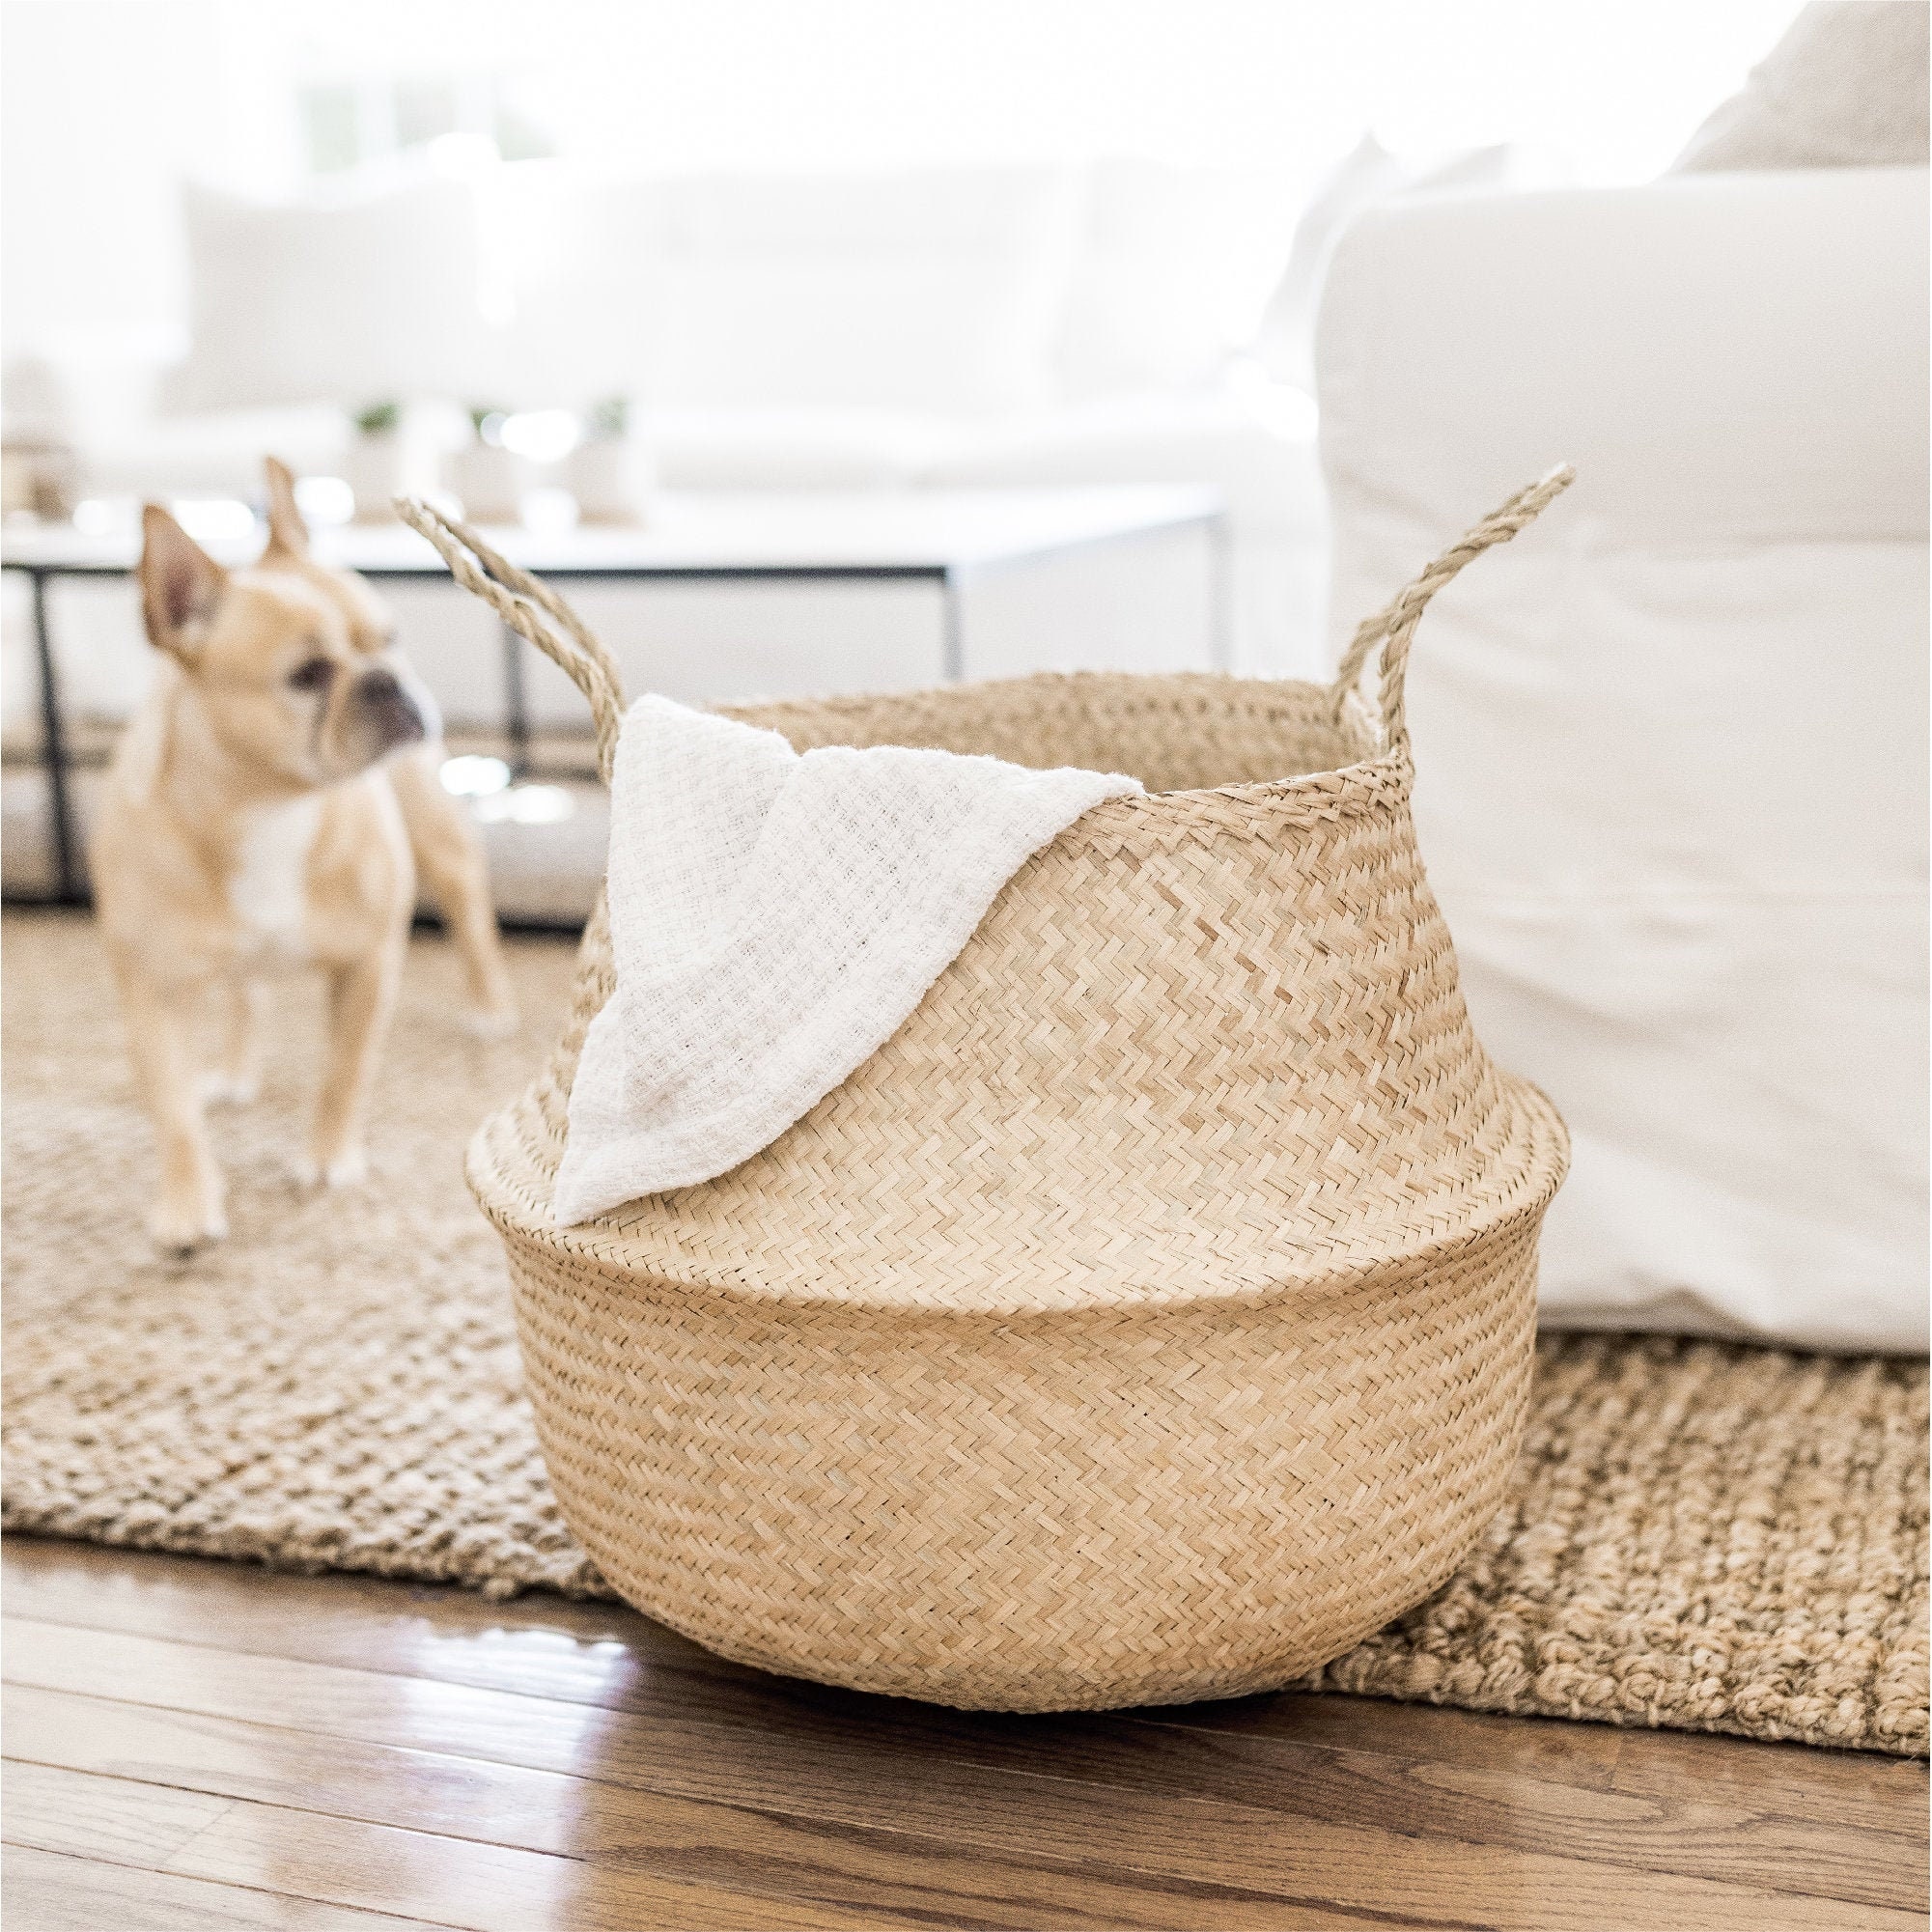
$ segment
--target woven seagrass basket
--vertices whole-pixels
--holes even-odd
[[[1150,790],[1090,810],[1012,878],[971,939],[887,1045],[763,1152],[726,1175],[560,1230],[550,1206],[578,1047],[614,981],[602,910],[585,934],[573,1014],[547,1069],[474,1137],[468,1178],[506,1244],[530,1397],[559,1504],[607,1580],[640,1608],[729,1657],[796,1675],[968,1707],[1041,1710],[1190,1700],[1276,1687],[1339,1653],[1445,1582],[1498,1505],[1519,1442],[1531,1368],[1537,1229],[1567,1161],[1563,1125],[1542,1095],[1494,1067],[1470,1030],[1452,949],[1414,843],[1402,681],[1413,633],[1429,597],[1487,546],[1515,535],[1565,484],[1559,471],[1488,518],[1358,632],[1333,686],[1184,676],[1050,675],[901,695],[739,709],[798,745],[900,743],[1135,772]],[[612,660],[560,600],[457,526],[412,504],[407,514],[469,587],[574,677],[593,705],[606,777],[622,707]],[[1355,690],[1380,645],[1379,704]]]

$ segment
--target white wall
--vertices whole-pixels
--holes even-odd
[[[1372,125],[1389,145],[1421,149],[1519,139],[1567,149],[1586,179],[1635,179],[1658,170],[1796,12],[1798,0],[343,0],[305,10],[311,58],[350,63],[379,46],[405,65],[466,55],[517,70],[571,146],[658,166],[833,165],[916,159],[1072,158],[1117,153],[1195,164],[1320,167]]]

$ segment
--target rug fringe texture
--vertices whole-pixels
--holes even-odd
[[[282,994],[270,1085],[255,1108],[217,1117],[235,1231],[226,1246],[184,1266],[153,1259],[140,1227],[153,1142],[135,1106],[103,961],[91,923],[64,915],[14,915],[5,922],[5,1528],[131,1547],[462,1584],[501,1597],[530,1588],[610,1596],[558,1516],[522,1396],[500,1244],[466,1197],[459,1162],[471,1124],[522,1083],[568,1000],[574,952],[560,943],[519,942],[512,956],[529,1026],[521,1042],[479,1046],[455,1029],[457,966],[441,944],[418,944],[377,1104],[377,1178],[359,1194],[303,1194],[288,1177],[314,1084],[320,1001],[307,987]],[[1927,1744],[1926,1366],[1916,1360],[1825,1357],[1665,1338],[1574,1337],[1543,1340],[1526,1442],[1504,1505],[1457,1577],[1437,1595],[1308,1679],[1308,1687],[1461,1706],[1923,1754]]]

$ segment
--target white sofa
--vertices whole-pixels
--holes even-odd
[[[254,493],[262,451],[274,447],[306,473],[341,471],[348,409],[446,370],[451,402],[585,406],[612,393],[632,396],[666,488],[859,489],[1197,481],[1218,486],[1232,510],[1236,659],[1251,670],[1292,670],[1312,659],[1325,545],[1310,400],[1241,362],[1290,252],[1301,198],[1284,179],[1122,161],[1082,168],[948,169],[821,176],[616,178],[546,161],[498,167],[471,181],[413,180],[346,203],[266,208],[190,189],[187,225],[194,346],[184,367],[61,346],[10,372],[10,410],[77,448],[86,493]]]
[[[1552,1322],[1750,1334],[1825,1348],[1923,1349],[1926,1339],[1927,191],[1923,170],[1682,176],[1643,188],[1386,209],[1358,221],[1332,262],[1317,338],[1323,455],[1334,529],[1330,646],[1478,514],[1560,460],[1576,464],[1576,486],[1533,529],[1443,593],[1419,631],[1410,685],[1419,838],[1460,954],[1471,1013],[1490,1050],[1551,1092],[1574,1133],[1575,1170],[1547,1221],[1542,1302]]]

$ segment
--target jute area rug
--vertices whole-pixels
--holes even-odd
[[[608,1594],[556,1513],[522,1398],[501,1254],[461,1181],[460,1152],[475,1122],[526,1077],[564,1004],[573,949],[526,939],[512,948],[526,1019],[521,1039],[484,1048],[456,1028],[456,963],[441,943],[419,942],[378,1089],[372,1183],[354,1193],[303,1194],[289,1176],[315,1077],[320,997],[293,981],[279,996],[269,1084],[254,1107],[215,1116],[231,1187],[229,1243],[184,1265],[154,1259],[140,1228],[153,1146],[132,1096],[120,1024],[93,925],[72,915],[14,915],[4,924],[5,1527],[105,1543],[464,1584],[504,1596],[528,1588]],[[1927,1742],[1926,1380],[1924,1365],[1656,1339],[1567,1338],[1542,1344],[1534,1416],[1510,1500],[1463,1572],[1442,1592],[1321,1672],[1319,1688],[1464,1706],[1918,1753]]]

